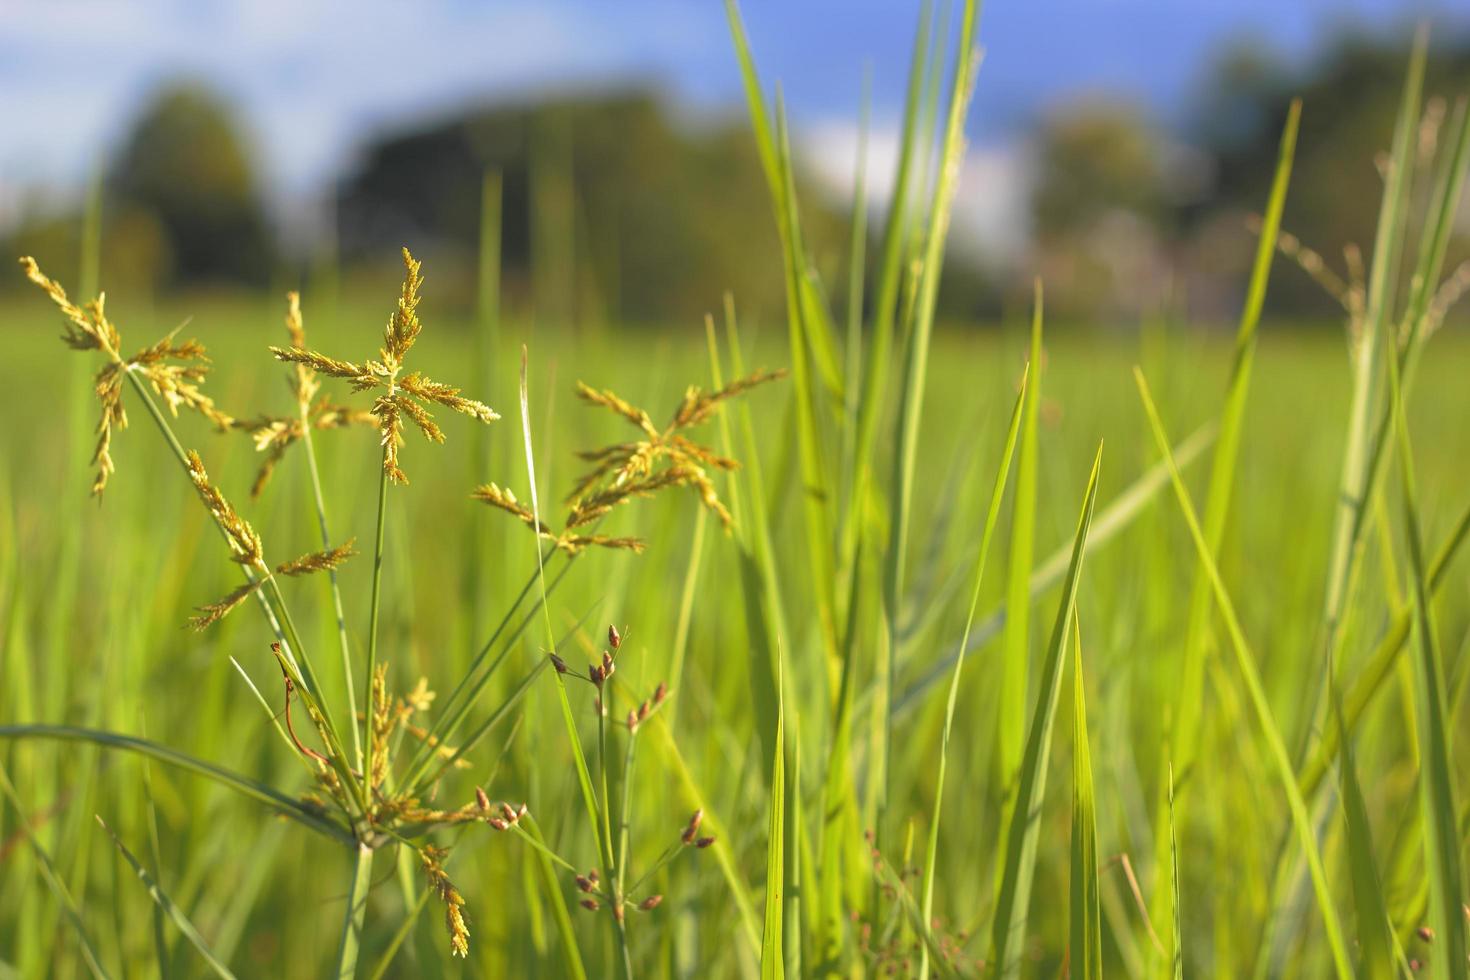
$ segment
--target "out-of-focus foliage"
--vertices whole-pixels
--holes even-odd
[[[1123,103],[1082,103],[1057,111],[1043,122],[1037,137],[1037,166],[1032,190],[1033,232],[1039,273],[1046,281],[1054,310],[1096,312],[1099,306],[1132,313],[1156,291],[1165,261],[1162,248],[1169,208],[1163,177],[1160,142],[1140,111]]]
[[[1292,97],[1302,97],[1301,147],[1283,227],[1342,269],[1342,248],[1352,244],[1370,250],[1383,183],[1378,166],[1392,130],[1405,69],[1402,43],[1367,35],[1343,35],[1316,61],[1302,69],[1275,62],[1257,45],[1240,47],[1225,56],[1206,85],[1197,117],[1197,141],[1215,160],[1214,192],[1194,216],[1197,233],[1224,214],[1234,221],[1258,206],[1270,181],[1274,162],[1273,135],[1281,130]],[[1426,112],[1420,140],[1432,139],[1439,123],[1453,112],[1456,100],[1470,93],[1470,37],[1435,33],[1426,68]],[[1273,308],[1294,313],[1330,313],[1334,307],[1305,276],[1284,276],[1272,287]],[[1450,267],[1465,256],[1464,235],[1470,225],[1462,221],[1460,247],[1451,250]],[[1417,175],[1419,193],[1427,193],[1432,175]]]
[[[1031,203],[1035,253],[1026,273],[1045,275],[1050,307],[1075,316],[1113,318],[1144,314],[1181,299],[1195,315],[1222,316],[1238,308],[1253,244],[1248,222],[1266,196],[1276,164],[1276,142],[1293,98],[1303,98],[1300,149],[1283,227],[1319,253],[1348,280],[1344,246],[1370,248],[1382,186],[1378,165],[1392,129],[1404,72],[1404,44],[1397,38],[1342,35],[1317,58],[1299,66],[1276,60],[1265,46],[1243,43],[1225,53],[1206,78],[1182,142],[1170,142],[1140,114],[1119,103],[1083,103],[1064,108],[1043,121],[1035,138],[1036,174]],[[1430,50],[1421,141],[1432,141],[1460,98],[1470,92],[1470,39],[1441,36]],[[1307,276],[1288,273],[1273,283],[1268,308],[1278,314],[1333,317],[1337,307]],[[1449,254],[1450,268],[1466,255],[1464,221],[1461,239]],[[1416,174],[1417,193],[1427,193],[1433,174]]]
[[[160,227],[163,250],[159,256],[164,283],[218,279],[262,284],[269,277],[275,255],[248,146],[226,104],[201,86],[184,83],[163,87],[139,116],[110,170],[108,200],[152,214]]]
[[[424,128],[384,135],[366,148],[356,174],[347,180],[339,201],[339,237],[345,259],[378,255],[406,240],[442,250],[472,251],[479,232],[481,179],[487,169],[501,171],[504,181],[503,251],[508,302],[556,323],[576,320],[695,321],[731,289],[749,309],[779,310],[783,284],[769,275],[769,262],[779,248],[760,164],[747,133],[736,124],[707,129],[676,123],[658,100],[642,93],[475,109]],[[818,256],[840,257],[845,223],[819,204],[803,213],[807,235]]]

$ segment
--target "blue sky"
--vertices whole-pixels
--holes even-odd
[[[513,97],[540,90],[635,80],[657,85],[694,115],[738,106],[739,81],[719,0],[527,0],[519,2],[408,0],[4,0],[0,15],[0,219],[46,194],[67,195],[119,139],[130,115],[157,81],[184,73],[206,79],[238,103],[277,201],[309,199],[350,162],[353,150],[368,133],[478,100]],[[1428,15],[1439,26],[1470,26],[1470,4],[1413,0],[991,0],[983,11],[979,36],[986,50],[970,123],[978,180],[1012,180],[1027,127],[1048,107],[1075,97],[1104,94],[1140,100],[1166,125],[1183,117],[1213,57],[1227,42],[1249,40],[1294,59],[1309,57],[1328,33],[1350,23],[1391,31]],[[851,168],[852,127],[865,65],[873,71],[875,108],[874,171],[883,171],[884,132],[895,124],[918,2],[870,0],[746,0],[744,13],[764,79],[782,82],[809,159],[836,181]]]

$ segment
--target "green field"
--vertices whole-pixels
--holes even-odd
[[[1425,282],[1438,281],[1470,138],[1464,113],[1424,188],[1388,175],[1384,224],[1354,332],[1244,317],[1240,331],[1159,320],[1124,330],[1049,322],[935,323],[934,304],[966,79],[961,69],[947,118],[930,109],[939,164],[869,276],[866,325],[827,316],[800,238],[782,121],[755,114],[782,231],[791,309],[734,319],[715,295],[709,327],[565,329],[467,315],[436,300],[431,261],[406,368],[461,388],[502,415],[488,426],[436,404],[442,447],[407,429],[398,460],[411,482],[388,484],[383,437],[366,426],[321,431],[290,446],[258,501],[251,498],[261,420],[220,433],[194,413],[149,415],[158,398],[119,380],[131,425],[112,434],[116,474],[93,499],[93,372],[111,362],[138,377],[156,362],[127,356],[184,321],[214,362],[205,390],[236,420],[295,413],[294,372],[266,350],[286,343],[284,295],[212,296],[147,307],[113,296],[106,311],[123,335],[116,359],[96,315],[71,315],[75,354],[56,341],[64,320],[35,290],[6,303],[0,513],[0,976],[254,976],[1371,976],[1466,976],[1464,880],[1470,561],[1456,556],[1470,527],[1470,343],[1451,317],[1438,332]],[[426,387],[395,370],[413,327],[393,280],[318,301],[309,282],[302,297],[308,346],[355,363],[317,366],[324,393],[355,409]],[[639,538],[647,548],[564,550],[471,493],[493,481],[557,528],[587,451],[644,438],[669,486],[629,500],[640,470],[596,483],[615,503],[575,532]],[[345,618],[340,636],[328,576],[274,572],[226,504],[200,500],[180,462],[197,450],[213,487],[257,530],[273,563],[352,536],[359,552],[336,572]],[[1296,125],[1292,115],[1251,296],[1298,270],[1271,255]],[[421,735],[460,708],[463,767],[440,766]],[[186,622],[242,581],[265,583],[221,622],[196,632]],[[648,410],[646,433],[576,393],[579,381]],[[790,373],[710,406],[693,396],[765,367]],[[1403,123],[1391,146],[1401,174],[1410,172],[1413,124]],[[705,417],[677,442],[662,428],[681,406]],[[385,665],[389,701],[366,700],[371,663]],[[48,273],[75,290],[69,259],[37,256]],[[691,475],[701,461],[732,528]],[[1412,68],[1403,119],[1419,117]],[[587,664],[617,666],[595,689]]]

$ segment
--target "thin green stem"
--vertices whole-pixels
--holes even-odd
[[[598,755],[601,798],[599,808],[601,827],[600,839],[605,878],[609,883],[608,910],[613,922],[622,977],[627,980],[632,976],[630,952],[628,947],[621,885],[622,875],[620,863],[614,851],[611,823],[612,804],[608,787],[607,724],[608,700],[612,697],[613,680],[608,676],[599,692],[598,711]]]
[[[297,675],[293,680],[299,686],[301,695],[323,717],[329,761],[346,786],[355,786],[356,782],[328,715],[321,704],[318,686],[280,590],[273,577],[267,573],[262,587],[256,591],[256,596],[274,634],[282,646],[285,659]],[[188,454],[166,418],[135,372],[125,368],[123,372],[181,466],[189,473],[191,469]],[[242,571],[248,583],[257,583],[256,571],[242,565]]]
[[[318,462],[311,433],[312,427],[307,416],[307,405],[302,405],[303,438],[316,508],[323,550],[330,550],[332,546]],[[357,703],[343,603],[335,569],[328,569],[327,573],[332,596],[342,662],[346,699],[349,709]],[[362,744],[358,729],[349,717],[349,728],[352,734],[353,756],[358,766],[363,765]]]
[[[366,911],[368,894],[370,890],[374,849],[360,842],[353,851],[353,867],[335,976],[340,980],[351,980],[355,975],[359,956]]]

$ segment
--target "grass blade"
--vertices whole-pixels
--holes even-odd
[[[372,886],[373,849],[364,844],[358,844],[352,851],[352,872],[347,895],[342,932],[338,950],[336,973],[337,980],[351,980],[356,974],[358,960],[360,955],[369,893]]]
[[[1008,825],[1014,801],[1013,792],[1024,749],[1029,662],[1029,622],[1031,599],[1029,583],[1033,570],[1038,460],[1037,442],[1042,368],[1043,289],[1040,279],[1036,280],[1028,362],[1030,390],[1025,403],[1015,495],[1013,506],[1004,627],[1000,664],[999,699],[996,715],[996,785],[1005,796],[1000,826]]]
[[[1367,809],[1359,782],[1352,744],[1344,718],[1341,696],[1333,669],[1330,679],[1333,717],[1341,748],[1339,763],[1339,779],[1342,805],[1346,825],[1349,863],[1351,872],[1363,972],[1370,977],[1388,977],[1393,975],[1393,938],[1381,880],[1373,854],[1373,843]]]
[[[1150,467],[1095,516],[1089,535],[1089,546],[1094,549],[1118,536],[1145,508],[1168,482],[1168,469],[1160,462]],[[926,693],[947,676],[957,657],[970,655],[1001,632],[1007,620],[1003,607],[993,611],[977,625],[966,651],[954,653],[931,667],[904,691],[895,704],[895,715],[903,717],[917,706]],[[1048,590],[1062,580],[1070,562],[1071,546],[1068,542],[1049,555],[1031,575],[1028,584],[1030,602],[1035,603]],[[1195,461],[1214,438],[1214,427],[1206,424],[1177,445],[1174,450],[1176,464],[1183,467]]]
[[[1235,612],[1234,606],[1200,526],[1192,501],[1170,453],[1168,440],[1142,372],[1135,367],[1135,379],[1158,448],[1168,466],[1172,483],[1198,555],[1208,574],[1254,714],[1267,744],[1269,755],[1286,796],[1293,824],[1306,858],[1337,975],[1344,980],[1353,976],[1350,959],[1323,865],[1310,815],[1299,790],[1289,754],[1272,715],[1255,661]]]
[[[784,976],[785,962],[783,953],[784,883],[785,850],[784,841],[785,806],[785,750],[784,717],[785,707],[783,670],[778,674],[777,695],[778,708],[774,742],[775,747],[772,766],[771,794],[769,806],[765,906],[761,953],[761,980],[780,980]]]
[[[1389,356],[1388,375],[1398,443],[1402,504],[1412,581],[1415,647],[1418,654],[1413,684],[1419,753],[1422,824],[1430,894],[1430,915],[1439,940],[1431,962],[1437,980],[1463,980],[1467,974],[1467,946],[1458,819],[1453,782],[1444,670],[1438,647],[1435,620],[1430,600],[1419,517],[1412,451],[1402,396],[1397,357]]]
[[[1203,530],[1212,555],[1218,555],[1229,513],[1256,344],[1256,336],[1290,180],[1302,105],[1293,100],[1280,140],[1277,164],[1260,234],[1247,296],[1235,340],[1234,359],[1221,416],[1206,499]],[[1193,761],[1200,724],[1200,707],[1203,701],[1204,667],[1212,601],[1208,575],[1199,570],[1192,586],[1183,660],[1181,689],[1178,703],[1181,709],[1175,742],[1175,760],[1184,769]]]
[[[571,746],[581,794],[600,859],[607,865],[611,865],[610,841],[604,840],[596,795],[582,748],[580,737],[560,669],[552,672],[557,686],[562,716]],[[529,416],[527,372],[528,350],[523,344],[522,352],[519,389],[524,455],[527,468],[535,527],[540,527],[539,503]],[[556,653],[556,637],[552,626],[546,592],[543,554],[539,538],[533,538],[537,561],[537,570],[542,596],[541,606],[551,655]]]
[[[1173,912],[1172,919],[1172,968],[1173,980],[1183,980],[1183,950],[1180,890],[1180,873],[1175,825],[1175,800],[1173,771],[1171,766],[1168,773],[1168,824],[1169,832],[1171,885]]]
[[[105,980],[107,974],[87,933],[79,911],[62,877],[44,846],[36,837],[18,796],[4,768],[0,766],[0,788],[15,810],[19,818],[17,823],[31,848],[41,875],[53,893],[77,937],[83,960],[93,977]]]
[[[1023,373],[986,515],[984,529],[976,559],[973,591],[959,648],[962,652],[968,643],[974,620],[993,532],[996,526],[1015,449],[1024,405],[1028,398],[1029,365]],[[928,923],[933,921],[933,903],[940,819],[944,793],[948,753],[964,660],[962,656],[956,656],[945,712],[937,771],[934,808],[930,820],[923,875],[921,922]],[[919,973],[921,980],[929,975],[929,946],[923,945],[920,952],[921,957]]]
[[[1086,704],[1079,622],[1074,603],[1072,628],[1074,709],[1073,722],[1073,809],[1072,813],[1070,950],[1071,976],[1083,980],[1101,980],[1102,971],[1099,869],[1095,796],[1087,728]]]
[[[233,980],[234,974],[216,956],[186,916],[171,900],[145,868],[99,815],[96,819],[99,825],[107,832],[122,855],[143,883],[154,903],[174,924],[180,932],[196,949],[217,976]]]
[[[205,777],[298,821],[313,830],[343,842],[354,841],[345,829],[299,801],[263,783],[155,742],[127,735],[72,726],[34,724],[0,726],[0,740],[38,739],[89,742],[108,748],[135,752]]]
[[[1037,702],[1019,776],[1016,803],[1007,832],[1002,879],[999,888],[992,937],[993,954],[990,958],[1000,976],[1009,980],[1019,976],[1040,832],[1039,820],[1041,804],[1044,797],[1052,731],[1060,693],[1066,645],[1097,492],[1102,450],[1100,445],[1090,475],[1075,534],[1066,580],[1048,646]]]

